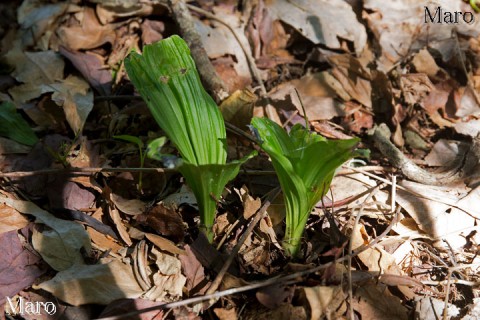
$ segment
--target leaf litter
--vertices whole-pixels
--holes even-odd
[[[278,282],[251,293],[218,296],[209,303],[178,306],[171,312],[164,310],[140,314],[141,319],[206,317],[209,306],[218,319],[248,318],[311,319],[359,318],[364,319],[405,319],[414,315],[425,320],[444,314],[451,319],[474,319],[478,314],[478,231],[479,177],[478,172],[455,184],[440,187],[402,178],[402,171],[370,141],[367,131],[384,122],[391,128],[393,141],[410,160],[438,173],[464,161],[479,132],[479,24],[427,24],[423,22],[425,7],[416,1],[388,2],[371,0],[355,5],[342,1],[245,1],[245,5],[199,1],[192,10],[194,26],[217,72],[233,95],[220,107],[225,118],[245,134],[227,138],[230,158],[242,158],[252,150],[246,127],[253,115],[266,115],[286,129],[308,118],[311,129],[330,138],[362,137],[362,147],[371,149],[371,157],[343,167],[331,186],[331,191],[316,205],[308,221],[299,259],[292,264],[283,251],[285,205],[279,196],[244,243],[219,288],[236,290],[277,278]],[[151,1],[138,2],[48,2],[25,1],[5,5],[5,22],[1,21],[1,103],[12,104],[25,130],[33,132],[40,141],[12,137],[13,126],[0,131],[0,164],[2,179],[0,205],[0,244],[5,260],[0,266],[0,297],[58,300],[58,307],[80,311],[83,305],[95,305],[92,315],[113,316],[151,306],[200,297],[205,294],[271,189],[279,184],[266,157],[247,162],[239,177],[223,191],[214,228],[216,249],[198,234],[197,202],[192,192],[174,171],[153,172],[160,164],[148,158],[141,169],[138,152],[115,144],[112,135],[129,134],[145,142],[162,135],[127,80],[123,61],[131,50],[184,31],[173,23],[167,4]],[[427,6],[432,13],[438,6],[447,11],[474,11],[466,2],[436,0]],[[74,220],[57,209],[78,211],[94,220]],[[283,277],[312,269],[312,264],[323,268],[285,281]],[[401,181],[371,194],[380,183],[391,184],[393,174]],[[91,167],[111,170],[88,173],[80,171]],[[145,170],[144,183],[139,187],[139,170]],[[164,147],[174,154],[173,144]]]

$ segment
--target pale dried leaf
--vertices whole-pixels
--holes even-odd
[[[151,300],[158,301],[165,301],[175,299],[181,297],[183,288],[186,282],[186,278],[181,273],[181,263],[178,258],[165,254],[152,247],[151,253],[154,257],[156,266],[158,267],[159,271],[153,274],[153,281],[154,285],[145,293],[145,297]]]
[[[49,229],[44,230],[43,234],[37,233],[33,240],[33,247],[43,256],[41,257],[56,270],[63,270],[83,261],[83,257],[81,253],[82,248],[86,250],[87,254],[90,252],[90,239],[84,228],[79,224],[75,222],[58,219],[46,211],[40,208],[31,202],[11,199],[0,197],[0,202],[6,203],[9,206],[14,208],[20,212],[32,215],[36,217],[36,222],[46,225]],[[43,240],[50,242],[48,247]],[[56,245],[54,250],[51,246]]]
[[[340,103],[333,99],[336,93],[327,82],[320,72],[316,74],[308,74],[299,79],[293,80],[288,82],[284,82],[272,90],[269,94],[270,98],[275,101],[278,105],[285,109],[293,105],[298,110],[299,114],[303,115],[305,109],[307,116],[310,121],[317,120],[329,120],[334,117],[345,115],[344,110],[344,106]],[[300,97],[296,95],[295,88],[298,92]]]
[[[51,293],[56,297],[74,306],[91,303],[105,305],[115,300],[123,298],[137,298],[141,296],[143,291],[135,279],[131,266],[115,260],[107,264],[91,265],[76,265],[66,270],[58,272],[55,277],[36,286],[33,288],[46,290]]]
[[[358,256],[362,262],[366,266],[369,271],[381,271],[382,273],[386,273],[398,275],[403,275],[402,271],[397,265],[394,257],[386,251],[378,246],[374,246],[376,247],[371,247],[361,252]],[[368,245],[369,241],[367,233],[363,225],[358,225],[352,232],[351,238],[352,244],[353,249],[357,248],[363,245]]]
[[[154,234],[149,233],[145,233],[145,237],[161,250],[164,251],[171,252],[169,253],[183,255],[185,254],[185,250],[182,249],[177,247],[173,242],[161,236]]]
[[[144,212],[146,208],[146,204],[142,201],[138,199],[125,199],[120,196],[113,193],[111,195],[111,199],[112,201],[119,210],[126,214],[134,216],[140,214]]]
[[[442,166],[444,167],[450,165],[455,160],[459,153],[461,148],[460,143],[457,141],[450,140],[440,139],[434,145],[432,149],[429,153],[424,160],[428,166]]]
[[[363,285],[354,292],[353,307],[362,317],[362,319],[379,319],[402,320],[408,320],[408,310],[401,303],[400,299],[394,296],[389,295],[385,287],[382,291],[376,285],[370,284],[368,285]]]
[[[456,190],[452,188],[446,188],[429,186],[403,180],[402,185],[408,189],[414,191],[416,194],[398,190],[396,199],[397,203],[405,209],[408,213],[416,222],[419,228],[434,239],[447,241],[452,248],[456,249],[462,247],[466,242],[465,236],[470,232],[470,228],[475,227],[475,218],[471,216],[479,213],[475,213],[475,207],[467,209],[467,212],[456,208],[457,199],[465,197],[464,190]],[[447,246],[442,242],[437,242],[436,245]],[[424,198],[418,195],[424,195]]]
[[[361,53],[366,44],[367,36],[365,28],[357,19],[350,5],[343,1],[339,0],[332,1],[324,0],[309,0],[287,1],[276,0],[266,3],[267,8],[271,11],[274,17],[293,27],[304,36],[315,44],[322,44],[332,49],[342,49],[339,38],[349,40],[354,43],[356,54]],[[349,20],[349,24],[344,22]]]
[[[127,245],[127,246],[131,246],[132,242],[129,235],[125,225],[120,216],[120,214],[118,210],[114,208],[110,208],[109,212],[110,216],[115,224],[115,226],[121,238]]]
[[[243,214],[244,218],[247,220],[254,215],[261,206],[261,199],[259,198],[254,198],[248,194],[246,192],[242,197],[244,209]]]
[[[10,231],[17,230],[22,228],[26,226],[29,222],[27,218],[26,218],[16,210],[9,206],[4,203],[0,203],[0,234]]]
[[[472,137],[476,137],[479,133],[480,135],[480,120],[473,120],[473,119],[466,122],[459,122],[454,125],[454,128],[457,133],[466,135]]]
[[[59,83],[51,84],[53,91],[52,100],[56,102],[60,106],[62,106],[67,120],[70,126],[75,133],[81,132],[88,116],[93,107],[93,94],[88,83],[84,80],[75,76],[71,75],[66,78],[66,79]]]
[[[415,312],[419,319],[426,320],[435,320],[442,316],[445,305],[445,301],[430,297],[421,298],[423,297],[417,297],[416,299]],[[447,314],[447,319],[458,316],[460,311],[454,304],[448,303]]]
[[[445,62],[458,53],[457,37],[452,37],[452,32],[457,32],[463,35],[476,37],[479,33],[479,23],[478,18],[473,24],[461,23],[425,23],[425,6],[429,9],[433,16],[437,7],[441,8],[440,18],[443,18],[442,12],[471,11],[470,7],[460,1],[438,0],[433,0],[426,3],[415,0],[396,1],[366,0],[363,7],[370,11],[365,17],[371,30],[382,48],[382,57],[378,58],[379,70],[387,70],[392,67],[394,63],[407,56],[409,53],[427,46],[439,52]]]
[[[236,309],[234,308],[229,309],[223,308],[216,308],[213,310],[216,316],[221,320],[234,320],[238,319]]]
[[[192,289],[206,289],[204,288],[195,288],[205,280],[204,268],[195,256],[189,245],[185,245],[185,250],[186,254],[178,256],[181,262],[183,273],[186,277],[186,288],[189,292],[190,295],[196,292],[192,292]],[[202,293],[202,290],[199,292]]]
[[[309,303],[311,311],[311,320],[318,320],[323,319],[324,314],[327,319],[335,319],[341,316],[342,313],[345,312],[345,306],[339,309],[342,305],[345,299],[345,294],[344,294],[341,286],[317,286],[315,287],[308,287],[303,289]]]
[[[420,73],[424,73],[430,77],[434,77],[438,72],[440,69],[436,63],[434,59],[430,53],[427,49],[422,49],[413,57],[412,62],[412,63],[415,68],[416,72]]]
[[[101,25],[98,20],[94,10],[89,7],[84,7],[81,12],[77,13],[75,16],[78,20],[76,23],[69,26],[64,25],[57,29],[56,32],[62,45],[72,50],[89,49],[97,48],[106,43],[113,43],[115,39],[115,33],[114,31],[115,25],[111,24],[105,25]]]

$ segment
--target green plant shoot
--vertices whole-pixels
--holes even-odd
[[[145,155],[144,149],[144,145],[143,141],[139,138],[134,136],[128,135],[114,135],[113,138],[124,141],[136,144],[139,151],[140,161],[140,168],[144,168],[144,162],[146,154]],[[142,190],[143,180],[143,172],[139,172],[138,190],[140,191]]]
[[[243,159],[227,164],[226,137],[225,124],[219,109],[213,100],[204,89],[201,82],[189,49],[185,41],[178,36],[173,36],[153,44],[144,47],[143,55],[134,52],[129,55],[125,61],[125,66],[130,79],[146,102],[148,107],[156,121],[176,147],[182,158],[182,162],[178,169],[183,175],[196,197],[199,208],[201,221],[201,228],[209,240],[213,240],[212,226],[214,222],[216,210],[216,199],[220,199],[223,190],[227,182],[233,179],[238,173],[241,164],[254,155],[253,153]]]
[[[294,125],[289,134],[276,123],[266,118],[253,118],[252,124],[257,130],[262,140],[261,147],[270,157],[278,177],[284,195],[286,208],[286,230],[283,246],[289,256],[296,257],[299,252],[302,237],[309,214],[313,208],[327,192],[336,170],[343,163],[354,156],[354,149],[360,139],[339,140],[337,141],[329,140],[315,133],[311,133],[299,124]]]
[[[11,102],[6,101],[0,104],[0,136],[3,136],[25,145],[31,146],[35,145],[38,141],[38,139],[33,131],[30,127],[26,120],[17,112],[15,105]]]

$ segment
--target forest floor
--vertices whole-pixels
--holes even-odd
[[[8,319],[461,319],[480,319],[480,223],[480,16],[469,3],[458,0],[408,1],[307,0],[181,1],[18,0],[0,3],[0,255],[0,313]],[[200,231],[197,201],[179,171],[143,155],[148,142],[164,135],[126,74],[124,60],[131,52],[176,34],[185,38],[196,62],[207,52],[206,62],[197,65],[204,86],[218,104],[229,129],[227,133],[228,159],[238,159],[257,149],[259,155],[244,164],[236,178],[228,183],[218,204],[212,245]],[[248,125],[253,117],[267,117],[289,131],[298,122],[330,140],[360,138],[359,146],[370,154],[340,166],[329,191],[310,213],[299,254],[294,260],[283,249],[286,211],[282,193],[271,196],[280,184],[268,155],[252,141]],[[172,143],[166,143],[166,152],[178,155]],[[207,73],[210,62],[216,72]]]

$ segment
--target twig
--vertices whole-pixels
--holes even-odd
[[[192,56],[195,61],[199,73],[207,90],[212,93],[216,102],[218,103],[226,98],[229,94],[226,86],[222,79],[218,75],[210,60],[206,51],[203,46],[200,35],[198,33],[191,15],[189,11],[189,6],[182,0],[169,0],[168,2],[171,9],[173,17],[181,31],[182,36],[189,46],[191,51]]]
[[[111,173],[122,172],[144,172],[151,173],[156,172],[160,173],[175,172],[179,171],[174,168],[171,169],[167,168],[139,168],[135,167],[123,168],[106,168],[94,167],[78,168],[74,167],[72,168],[67,168],[45,169],[30,171],[0,172],[0,178],[19,178],[35,176],[40,175],[59,174],[78,175],[88,175],[105,172]],[[275,171],[248,170],[244,170],[245,173],[251,175],[276,175]]]
[[[474,138],[471,147],[461,158],[456,160],[453,166],[444,173],[435,173],[424,170],[418,166],[409,159],[394,145],[390,141],[390,131],[384,123],[373,130],[373,138],[376,146],[392,165],[399,169],[407,178],[420,183],[431,185],[443,185],[456,183],[469,176],[479,162],[480,158],[480,137]]]
[[[266,211],[270,205],[273,200],[277,197],[281,190],[279,187],[278,187],[271,191],[271,192],[260,209],[256,213],[253,219],[248,226],[246,230],[242,235],[230,254],[227,260],[224,264],[214,280],[210,286],[206,293],[207,295],[212,294],[217,290],[227,271],[232,263],[236,257],[241,247],[252,232],[255,227],[262,218],[264,218]]]

